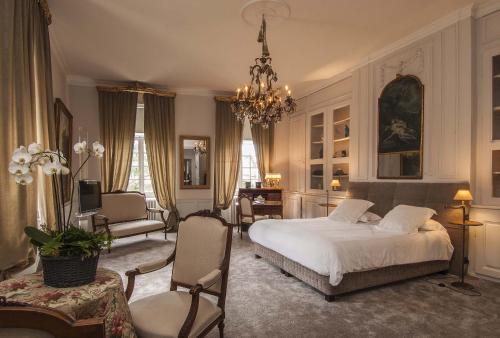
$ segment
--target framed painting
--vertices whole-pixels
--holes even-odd
[[[73,137],[73,116],[60,98],[56,98],[54,106],[55,114],[56,143],[56,147],[60,150],[67,160],[67,164],[68,168],[71,168],[72,145]],[[62,180],[64,195],[64,201],[65,203],[70,201],[70,189],[71,179],[69,175],[62,176]]]
[[[378,130],[378,156],[377,177],[381,179],[422,179],[423,139],[424,97],[424,87],[419,78],[413,75],[398,75],[395,79],[388,83],[384,88],[379,99]]]

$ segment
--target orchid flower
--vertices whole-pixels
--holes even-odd
[[[11,173],[13,175],[20,176],[29,173],[29,167],[26,165],[22,165],[13,161],[9,163],[9,169],[8,167],[9,173]]]
[[[36,143],[31,143],[28,147],[28,153],[32,155],[38,154],[42,152],[43,150],[42,146],[40,144]]]
[[[87,149],[87,145],[86,141],[81,141],[76,143],[73,148],[76,154],[80,154],[85,152]]]
[[[32,157],[30,153],[29,153],[23,145],[15,150],[12,157],[12,161],[22,165],[31,161]]]
[[[28,173],[29,174],[20,175],[16,176],[15,179],[16,183],[20,184],[21,185],[27,185],[32,183],[33,181],[33,177]]]

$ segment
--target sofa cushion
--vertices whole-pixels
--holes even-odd
[[[131,235],[139,233],[148,232],[162,229],[166,226],[163,222],[155,220],[137,220],[139,221],[134,221],[118,223],[113,224],[109,225],[110,231],[113,237],[122,237]]]
[[[134,327],[139,337],[143,338],[178,337],[181,328],[188,314],[192,297],[189,293],[180,291],[172,291],[143,298],[130,304],[130,309],[133,321]],[[197,337],[208,325],[212,323],[221,315],[222,311],[217,305],[200,295],[198,312],[191,330],[189,337]]]
[[[147,218],[146,201],[143,194],[135,192],[126,192],[122,193],[102,193],[102,208],[99,213],[107,217],[110,223],[114,223]],[[96,223],[101,225],[102,223]]]

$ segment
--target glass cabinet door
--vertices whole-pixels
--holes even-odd
[[[350,123],[350,106],[345,106],[333,110],[333,131],[332,135],[333,139],[333,158],[347,158],[349,155],[349,145]]]
[[[311,165],[310,166],[310,189],[324,190],[323,189],[324,173],[323,164],[313,164]]]
[[[492,106],[493,104],[492,111],[492,140],[500,140],[500,55],[495,55],[492,60],[493,64],[492,67],[493,71],[492,78],[493,76],[492,83]]]
[[[311,116],[310,119],[310,159],[313,160],[323,159],[324,155],[324,113],[319,113]]]

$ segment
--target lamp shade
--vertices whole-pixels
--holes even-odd
[[[337,179],[333,179],[330,184],[332,188],[333,187],[334,188],[339,187],[341,186],[340,181]]]
[[[276,179],[280,180],[281,178],[281,174],[279,173],[266,173],[265,178],[266,179]]]
[[[459,189],[456,193],[454,197],[454,200],[457,201],[472,201],[473,199],[471,192],[467,189]]]

